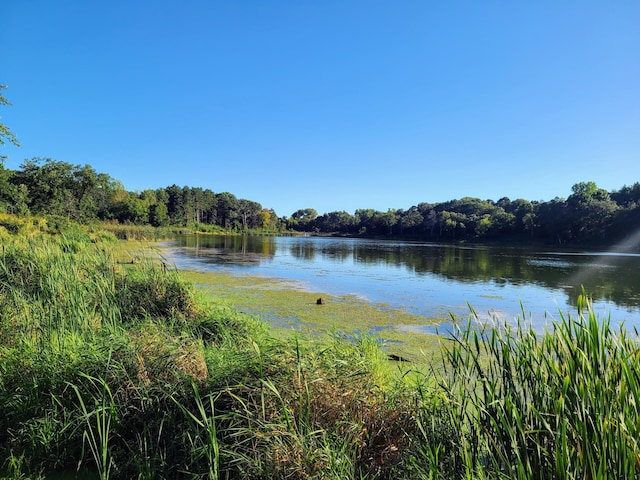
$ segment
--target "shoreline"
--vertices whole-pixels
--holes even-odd
[[[197,291],[208,303],[224,303],[237,310],[258,317],[272,328],[275,334],[285,336],[299,333],[314,336],[338,333],[348,336],[373,335],[384,348],[415,360],[428,357],[439,350],[442,337],[434,332],[436,326],[448,318],[430,318],[384,304],[372,302],[354,295],[333,295],[326,292],[306,289],[300,281],[262,275],[239,275],[225,271],[207,271],[196,269],[181,269],[173,265],[181,277],[194,285]],[[165,258],[161,253],[171,247],[157,241],[151,250],[156,250],[158,256]],[[320,297],[324,300],[322,306],[316,303]]]

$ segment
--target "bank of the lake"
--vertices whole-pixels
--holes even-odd
[[[414,397],[390,375],[389,362],[373,339],[337,336],[276,338],[261,320],[239,312],[214,298],[203,300],[179,274],[153,258],[121,248],[106,234],[86,232],[78,228],[68,234],[50,237],[43,223],[29,237],[2,236],[4,249],[0,261],[0,465],[8,478],[40,478],[81,465],[102,478],[338,478],[403,476],[401,447],[408,446],[417,404]]]
[[[99,478],[325,479],[630,478],[640,475],[640,414],[640,361],[637,341],[595,314],[588,297],[577,298],[577,315],[561,318],[542,336],[523,325],[462,329],[452,342],[443,341],[444,355],[427,368],[390,360],[372,336],[312,335],[276,336],[261,319],[239,312],[215,294],[215,286],[203,296],[174,269],[147,254],[119,248],[111,234],[74,225],[52,232],[46,222],[26,222],[21,236],[0,231],[3,249],[0,259],[0,457],[5,478],[50,478],[50,472],[86,467]]]

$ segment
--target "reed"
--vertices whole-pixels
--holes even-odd
[[[637,332],[611,327],[610,320],[596,317],[586,296],[581,298],[577,314],[562,315],[543,332],[536,332],[525,322],[480,326],[473,310],[425,371],[406,367],[394,371],[375,337],[335,334],[317,337],[274,338],[261,320],[239,313],[218,299],[201,296],[174,271],[143,257],[125,264],[114,253],[112,236],[48,219],[46,226],[25,222],[19,235],[4,234],[0,263],[0,458],[4,460],[0,477],[39,478],[58,470],[89,466],[99,478],[352,479],[499,479],[504,478],[559,479],[632,478],[640,476],[640,362]],[[52,236],[48,231],[56,226],[63,232]]]
[[[209,480],[218,480],[221,478],[220,473],[220,445],[217,436],[217,432],[215,410],[215,397],[211,394],[207,395],[204,401],[196,384],[192,383],[196,412],[192,411],[173,396],[171,398],[185,415],[185,416],[191,427],[185,432],[190,448],[189,452],[193,459],[192,462],[198,464],[203,460],[206,467],[206,472],[203,472]],[[185,473],[197,474],[197,472],[182,472]]]
[[[96,225],[95,228],[109,233],[113,235],[119,240],[136,241],[154,241],[170,239],[174,238],[176,234],[192,233],[191,228],[167,227],[153,227],[148,225],[144,226],[139,225],[104,222]]]
[[[473,311],[470,321],[460,329],[447,348],[440,382],[449,410],[449,425],[464,442],[460,442],[457,453],[464,461],[464,475],[481,473],[490,478],[517,478],[538,479],[633,478],[640,472],[640,452],[637,441],[640,436],[638,404],[640,369],[638,359],[640,353],[636,331],[632,339],[623,327],[613,329],[608,318],[598,319],[587,297],[582,296],[577,316],[561,316],[540,335],[521,319],[515,326],[504,323],[496,326],[477,328],[477,317]]]
[[[112,429],[112,422],[117,419],[116,406],[111,390],[104,379],[80,374],[89,381],[92,388],[87,398],[76,385],[70,385],[76,395],[82,414],[82,431],[83,445],[88,444],[92,456],[101,480],[109,480],[113,465],[113,458],[110,447],[110,441],[113,434]]]

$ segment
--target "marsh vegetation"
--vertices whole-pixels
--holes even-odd
[[[406,479],[495,478],[631,478],[640,474],[639,421],[640,391],[637,337],[593,314],[587,295],[580,297],[575,315],[563,316],[543,334],[533,331],[524,321],[516,326],[500,325],[480,330],[462,322],[452,336],[441,339],[442,354],[424,366],[389,361],[374,337],[335,333],[315,337],[274,335],[263,321],[229,307],[213,290],[203,295],[172,268],[165,268],[158,259],[120,248],[113,234],[69,224],[4,217],[16,223],[15,233],[1,228],[0,285],[0,454],[6,478],[47,478],[55,472],[87,469],[97,478],[265,478]]]

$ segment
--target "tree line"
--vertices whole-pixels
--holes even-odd
[[[420,203],[407,209],[390,209],[385,212],[369,209],[358,209],[353,215],[343,211],[335,211],[320,215],[312,208],[297,210],[288,221],[288,227],[303,232],[332,232],[349,235],[404,238],[429,241],[510,241],[565,244],[599,244],[610,243],[632,237],[640,227],[640,182],[612,192],[599,188],[594,181],[576,183],[572,188],[572,193],[567,199],[555,198],[550,201],[533,201],[503,197],[497,201],[466,197],[441,203]],[[635,246],[640,246],[640,240],[636,239]]]
[[[121,182],[104,173],[99,173],[89,165],[80,166],[47,158],[34,158],[23,162],[18,170],[8,170],[0,161],[0,211],[21,215],[36,214],[62,216],[83,223],[97,220],[139,225],[195,227],[217,226],[226,229],[239,230],[258,229],[277,231],[284,228],[281,220],[272,209],[263,208],[259,202],[238,198],[230,192],[215,193],[208,189],[172,185],[164,188],[150,189],[139,192],[127,191]]]
[[[127,224],[205,228],[210,226],[239,231],[255,229],[277,232],[291,230],[306,233],[398,238],[432,241],[493,241],[508,240],[563,244],[578,243],[610,243],[629,236],[640,226],[640,182],[609,193],[591,181],[575,184],[568,199],[557,198],[547,201],[511,200],[505,196],[497,201],[466,197],[441,203],[420,203],[407,209],[390,209],[384,212],[371,209],[358,209],[352,214],[345,211],[335,211],[319,215],[314,208],[299,209],[289,217],[279,217],[273,209],[264,208],[259,202],[238,198],[230,192],[215,193],[208,189],[175,185],[138,192],[127,191],[121,182],[104,173],[99,173],[89,165],[80,166],[45,158],[34,158],[23,162],[18,170],[8,170],[0,161],[0,211],[18,215],[39,214],[63,216],[79,222],[99,220]]]

